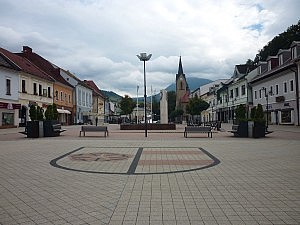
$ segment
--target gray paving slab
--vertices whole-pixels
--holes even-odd
[[[269,126],[276,131],[265,139],[234,138],[228,132],[218,132],[211,138],[202,136],[184,139],[180,129],[175,132],[149,133],[149,138],[145,138],[142,132],[130,133],[119,131],[117,126],[110,127],[110,136],[106,138],[95,135],[79,138],[79,126],[70,126],[65,134],[59,137],[51,138],[28,139],[18,133],[19,129],[0,130],[0,224],[8,225],[15,224],[146,224],[300,224],[300,131],[299,127]],[[107,152],[133,155],[127,159],[115,160],[115,155],[108,156],[109,160],[104,160],[96,154],[96,161],[71,161],[67,156],[56,162],[66,167],[81,168],[82,172],[52,166],[49,162],[77,149],[81,149],[76,154]],[[181,172],[186,169],[188,160],[201,160],[208,155],[197,155],[194,151],[200,147],[218,159],[220,163],[204,169]],[[152,152],[142,155],[138,160],[153,160],[143,165],[150,174],[126,174],[139,148]],[[111,174],[86,172],[86,170],[95,171],[113,171],[117,173]],[[153,171],[169,171],[178,170],[178,173],[153,173]],[[135,171],[141,171],[138,163]],[[231,127],[224,124],[224,130]]]

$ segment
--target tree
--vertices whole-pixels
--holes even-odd
[[[131,99],[128,95],[126,95],[121,99],[120,104],[121,114],[126,115],[127,115],[131,114],[135,106],[135,102],[134,104],[132,97]]]
[[[239,123],[245,121],[246,121],[246,109],[245,105],[240,104],[240,106],[239,104],[235,110],[235,112],[237,123]]]
[[[48,105],[48,106],[45,112],[45,116],[46,120],[57,120],[58,116],[58,112],[56,106],[56,104],[51,104],[53,105]]]
[[[29,111],[29,116],[31,120],[32,121],[37,120],[37,113],[36,106],[35,105],[31,105]]]
[[[175,110],[176,104],[176,95],[175,91],[172,91],[168,92],[168,111],[169,117],[171,117],[171,113]]]
[[[200,98],[199,99],[196,95],[195,97],[190,99],[188,104],[187,107],[187,112],[192,115],[200,115],[202,111],[203,111],[209,108],[209,104],[205,101]]]
[[[293,41],[300,41],[300,19],[296,25],[292,25],[284,32],[275,37],[266,45],[260,50],[259,51],[254,60],[255,65],[256,64],[260,61],[264,61],[266,60],[268,56],[272,56],[277,54],[279,49],[288,49]]]

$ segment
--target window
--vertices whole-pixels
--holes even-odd
[[[51,87],[48,87],[48,97],[51,98]]]
[[[69,104],[71,101],[71,96],[69,94],[68,98],[69,100]]]
[[[14,125],[14,113],[7,113],[3,112],[2,115],[2,125]]]
[[[238,97],[239,95],[239,91],[238,87],[236,88],[235,89],[235,97]]]
[[[272,68],[271,60],[269,60],[268,63],[268,70],[269,72]]]
[[[276,84],[275,89],[275,94],[278,95],[279,93],[279,86],[280,85]]]
[[[82,96],[83,106],[87,105],[86,104],[85,99],[85,92],[82,92]]]
[[[254,94],[254,99],[257,99],[257,91],[255,89]]]
[[[33,93],[34,95],[38,95],[37,90],[37,83],[33,83]]]
[[[60,100],[63,101],[63,92],[61,90],[60,95]]]
[[[293,82],[294,84],[293,80],[290,80],[290,91],[293,92],[294,90],[294,85]]]
[[[27,93],[26,90],[26,81],[24,80],[23,79],[21,85],[22,85],[21,89],[22,87],[22,93]]]
[[[233,90],[234,89],[230,90],[230,98],[233,98]]]
[[[242,85],[241,93],[242,92],[241,94],[243,95],[247,94],[246,93],[245,85]]]
[[[226,104],[228,101],[228,97],[229,96],[225,95],[225,100]]]
[[[296,50],[296,46],[292,48],[291,51],[291,58],[294,59],[297,57]]]
[[[284,123],[291,123],[291,110],[287,110],[289,111],[282,111],[281,114],[281,122]]]
[[[279,60],[279,66],[283,64],[283,54],[280,54],[278,58]]]
[[[63,100],[67,101],[67,94],[65,92],[65,99]]]
[[[261,100],[262,96],[262,90],[260,88],[259,93],[259,97]]]
[[[81,96],[82,98],[81,94],[81,90],[78,90],[78,104],[81,105]]]
[[[287,82],[284,82],[283,86],[284,84],[284,93],[287,93]]]
[[[270,93],[269,91],[270,95],[273,95],[273,86],[270,86]]]
[[[43,89],[43,96],[46,97],[47,97],[47,89]]]
[[[56,89],[55,94],[55,98],[57,102],[58,100],[58,91]]]
[[[6,95],[11,95],[11,80],[10,79],[6,79]]]
[[[43,92],[42,91],[42,86],[43,85],[39,84],[39,96],[42,96]]]

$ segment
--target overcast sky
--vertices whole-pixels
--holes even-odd
[[[178,70],[179,55],[182,56],[183,69],[187,77],[199,77],[213,80],[230,77],[236,64],[244,64],[248,58],[253,59],[259,50],[277,35],[299,20],[300,0],[251,0],[240,1],[220,0],[149,0],[4,0],[0,0],[0,46],[12,52],[21,52],[23,44],[29,46],[37,53],[57,65],[72,72],[81,79],[92,79],[100,89],[114,91],[120,95],[129,94],[132,98],[136,96],[137,85],[140,85],[139,96],[143,96],[143,63],[135,56],[141,52],[152,53],[152,58],[146,63],[147,85],[150,93],[150,85],[157,92],[175,81],[175,76]]]

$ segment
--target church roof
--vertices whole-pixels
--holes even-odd
[[[188,83],[187,83],[185,75],[183,71],[182,63],[181,56],[180,56],[178,69],[178,73],[176,75],[176,82],[178,80],[180,76],[183,76],[184,79],[187,86],[186,86],[188,90],[189,88]]]

